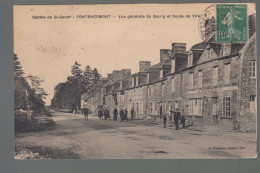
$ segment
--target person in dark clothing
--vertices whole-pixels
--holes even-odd
[[[106,108],[107,114],[107,118],[111,119],[110,118],[110,113]]]
[[[135,118],[134,117],[134,109],[132,108],[130,112],[131,114],[131,119]]]
[[[165,129],[166,127],[167,118],[166,114],[163,114],[163,123]]]
[[[84,110],[83,108],[83,113],[85,117],[85,121],[88,120],[88,115],[89,111],[86,107]]]
[[[106,108],[104,111],[104,119],[107,120],[108,116],[108,112]]]
[[[160,116],[160,120],[162,117],[162,106],[161,104],[159,112]]]
[[[179,122],[181,115],[179,111],[179,109],[177,109],[177,111],[174,115],[174,121],[176,130],[179,130]]]
[[[104,112],[103,108],[102,110],[101,108],[98,113],[99,115],[100,120],[103,120]]]
[[[181,116],[181,120],[182,128],[185,128],[185,122],[186,120],[184,110],[182,110]]]
[[[126,108],[124,111],[124,119],[128,121],[128,112]]]
[[[124,116],[124,112],[121,108],[120,113],[120,117],[122,123]]]
[[[101,119],[104,120],[105,115],[105,111],[106,110],[102,109],[102,113],[101,116],[102,114]]]
[[[114,120],[117,121],[118,110],[115,108],[113,112],[114,116]]]
[[[100,108],[98,111],[98,116],[100,119],[101,121],[102,114],[102,110]]]

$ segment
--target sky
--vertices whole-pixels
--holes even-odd
[[[150,4],[142,5],[55,5],[49,6],[45,5],[41,5],[14,6],[14,52],[19,58],[23,68],[25,75],[36,75],[45,81],[41,85],[49,95],[47,97],[45,101],[48,106],[54,94],[54,87],[61,82],[65,82],[67,77],[71,74],[71,67],[75,61],[81,64],[82,70],[89,64],[92,68],[97,68],[103,77],[105,77],[114,70],[127,69],[131,69],[133,73],[138,72],[139,68],[139,61],[151,61],[152,65],[158,63],[160,59],[160,49],[171,49],[171,44],[175,42],[187,43],[187,50],[193,45],[202,41],[199,32],[199,16],[212,4],[162,4],[160,5]],[[110,15],[110,18],[82,18],[86,15]],[[127,18],[131,15],[144,15],[146,18]],[[54,19],[54,16],[61,16],[72,16],[69,18],[58,18]],[[190,14],[190,19],[185,16]],[[48,16],[53,16],[49,20]],[[183,14],[183,18],[179,17]],[[196,14],[196,17],[191,16]]]

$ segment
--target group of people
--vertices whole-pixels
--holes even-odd
[[[175,129],[178,130],[179,130],[179,124],[182,124],[182,128],[185,128],[185,123],[186,119],[185,114],[183,109],[181,113],[178,108],[177,110],[176,108],[176,111],[171,111],[169,112],[173,113],[174,121],[175,125]],[[166,114],[163,114],[163,120],[164,128],[166,128],[167,117]]]
[[[128,121],[128,113],[127,109],[120,109],[119,114],[120,115],[120,119],[121,121],[126,120]],[[114,116],[114,120],[117,121],[118,111],[116,107],[113,112]]]
[[[105,120],[109,118],[110,118],[110,114],[108,110],[109,109],[104,108],[106,109],[100,108],[98,111],[98,116],[100,119],[101,120],[105,119]]]
[[[176,111],[169,111],[174,114],[173,115],[174,119],[175,127],[176,130],[179,130],[179,124],[182,124],[182,128],[185,128],[185,123],[186,119],[185,114],[183,109],[181,113],[177,108]],[[116,122],[117,120],[118,112],[120,116],[120,119],[121,121],[126,120],[128,121],[128,113],[127,109],[120,109],[119,113],[117,109],[116,107],[113,112],[114,116],[113,118]],[[98,116],[100,119],[101,120],[110,118],[110,114],[108,110],[109,109],[105,109],[101,108],[98,111]],[[160,107],[160,116],[164,117],[163,118],[163,123],[165,129],[166,127],[167,118],[166,114],[163,114],[162,116],[162,110]],[[88,115],[90,111],[86,108],[85,107],[82,111],[85,117],[85,121],[88,120]],[[135,118],[134,117],[134,112],[133,107],[130,112],[131,114],[131,119]]]

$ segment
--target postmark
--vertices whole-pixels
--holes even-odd
[[[209,6],[205,9],[205,10],[200,16],[200,17],[198,25],[199,33],[202,40],[206,42],[211,38],[211,36],[215,34],[216,28],[216,5],[214,4]],[[210,31],[212,32],[209,32]]]
[[[216,41],[219,42],[247,42],[248,38],[248,28],[247,9],[247,5],[245,4],[217,4],[216,7],[216,12],[217,20],[216,24],[217,26],[216,37]]]

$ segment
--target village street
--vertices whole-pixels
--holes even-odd
[[[185,129],[175,130],[172,122],[167,121],[167,128],[163,128],[162,120],[132,120],[121,122],[116,122],[112,120],[99,120],[98,117],[90,115],[88,121],[84,121],[84,115],[67,113],[55,112],[51,118],[55,121],[56,125],[53,130],[38,132],[16,134],[15,142],[17,146],[43,146],[55,148],[62,150],[68,150],[78,155],[80,159],[110,159],[108,158],[138,159],[149,158],[154,159],[165,158],[169,159],[186,158],[238,158],[255,157],[256,149],[256,140],[255,133],[244,133],[220,129],[216,127],[201,127],[191,126]]]

